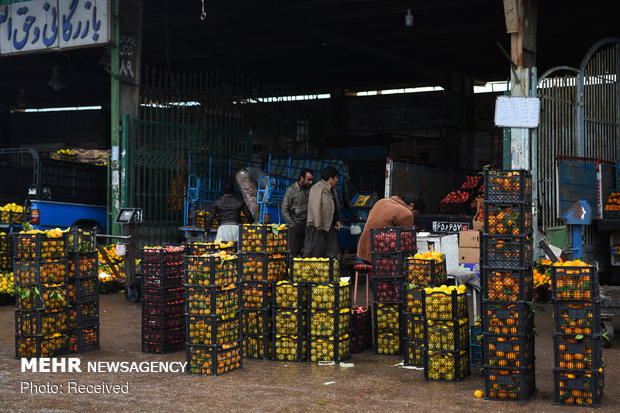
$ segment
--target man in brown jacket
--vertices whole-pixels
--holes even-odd
[[[339,256],[339,250],[337,236],[337,232],[340,228],[339,207],[337,190],[335,188],[339,180],[338,171],[333,167],[326,167],[322,172],[321,177],[321,181],[317,182],[310,190],[308,198],[307,225],[305,234],[303,254],[303,258],[320,257],[328,258]]]
[[[371,244],[370,229],[382,229],[388,226],[399,226],[412,227],[414,223],[414,215],[425,212],[426,206],[422,194],[410,193],[400,196],[394,196],[382,199],[377,202],[370,211],[363,231],[360,237],[357,249],[357,257],[369,264],[371,263]]]

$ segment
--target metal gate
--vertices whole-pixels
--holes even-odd
[[[201,152],[210,155],[250,159],[252,151],[252,140],[246,129],[242,113],[235,101],[235,94],[244,90],[258,90],[254,83],[239,76],[231,82],[226,82],[218,72],[192,75],[177,75],[153,70],[144,75],[140,93],[140,104],[130,125],[123,124],[123,139],[127,138],[126,155],[126,173],[122,183],[121,194],[122,203],[143,209],[144,223],[137,228],[136,234],[140,245],[160,245],[166,242],[177,242],[180,236],[179,227],[183,225],[184,201],[187,185],[189,154]]]
[[[620,39],[608,38],[600,41],[593,45],[584,57],[580,68],[561,66],[550,69],[539,77],[537,85],[537,95],[541,100],[541,113],[539,129],[533,133],[532,152],[535,178],[537,183],[534,195],[539,212],[539,225],[545,230],[563,223],[558,210],[556,163],[560,157],[571,157],[580,158],[594,162],[598,160],[613,161],[620,159],[618,139],[620,138],[620,85],[618,77],[620,73]],[[584,251],[607,245],[607,240],[590,225],[584,232]]]

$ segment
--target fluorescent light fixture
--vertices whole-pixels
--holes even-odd
[[[101,110],[103,106],[75,106],[71,107],[61,107],[39,108],[28,108],[23,111],[27,113],[42,112],[57,112],[78,111]]]
[[[404,88],[400,89],[389,89],[383,90],[365,91],[357,92],[355,96],[371,96],[382,95],[405,94],[415,93],[430,92],[443,91],[445,88],[438,86],[431,86],[427,87]]]

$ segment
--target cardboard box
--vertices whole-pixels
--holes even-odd
[[[473,229],[474,231],[478,231],[483,232],[484,230],[484,222],[480,221],[473,221]]]
[[[459,250],[459,263],[464,263],[475,264],[480,262],[480,248],[460,247]]]
[[[474,248],[480,248],[480,231],[459,231],[459,247]]]

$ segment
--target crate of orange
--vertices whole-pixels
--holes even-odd
[[[256,310],[252,309],[245,309],[241,314],[242,336],[251,335],[266,335],[272,333],[272,311],[267,309],[260,309]]]
[[[331,361],[338,362],[346,359],[350,357],[351,343],[349,335],[347,334],[343,336],[317,337],[309,337],[308,342],[308,360],[312,362],[327,361]]]
[[[21,232],[14,235],[14,257],[17,259],[26,259],[30,260],[41,259],[55,259],[66,258],[67,254],[67,246],[65,233],[58,229],[54,229],[43,232],[38,230],[32,230],[28,232]]]
[[[273,348],[271,337],[271,335],[260,335],[258,336],[247,336],[243,337],[242,341],[243,351],[243,357],[248,358],[266,360],[273,360],[272,354]]]
[[[212,346],[190,345],[186,346],[187,373],[191,374],[210,375],[219,375],[242,368],[242,347],[239,341],[229,344],[225,344],[216,347]]]
[[[237,317],[240,304],[240,297],[239,290],[235,284],[230,284],[224,287],[187,286],[185,290],[185,312],[190,315],[210,315],[219,316],[224,319]]]
[[[527,235],[519,235],[517,236],[484,236],[482,249],[487,252],[483,256],[483,266],[490,268],[494,268],[501,269],[505,268],[510,269],[525,269],[532,266],[533,260],[533,242],[531,236]]]
[[[57,309],[59,310],[45,311],[15,311],[15,334],[20,335],[47,335],[60,332],[64,332],[68,327],[68,315],[66,309]]]
[[[416,341],[420,343],[424,343],[426,339],[425,332],[425,328],[426,322],[422,316],[413,313],[403,312],[403,316],[404,330],[403,332],[408,339]]]
[[[424,367],[424,360],[426,348],[423,342],[415,340],[404,339],[402,343],[404,360],[403,365],[409,365],[419,367]]]
[[[533,362],[531,365],[518,368],[509,368],[493,367],[486,365],[484,366],[485,384],[485,399],[508,401],[518,401],[523,402],[527,401],[536,390],[535,381],[535,370]]]
[[[601,306],[600,302],[577,301],[579,302],[556,302],[554,306],[555,334],[577,335],[601,334]]]
[[[484,285],[483,290],[483,299],[495,301],[531,301],[533,298],[533,276],[531,270],[518,270],[502,269],[500,270],[483,268],[483,274],[482,278]]]
[[[557,301],[560,300],[591,300],[599,297],[599,279],[598,272],[595,267],[591,266],[580,260],[557,262],[551,267],[552,271],[551,277],[552,285],[552,299]]]
[[[47,259],[45,260],[18,260],[14,262],[14,279],[16,284],[22,286],[48,284],[63,284],[67,282],[68,278],[68,268],[66,259],[57,260]]]
[[[534,315],[530,302],[525,302],[507,303],[483,301],[482,307],[483,333],[502,335],[527,335],[533,333],[534,323]]]
[[[287,281],[280,281],[274,284],[274,304],[276,308],[303,309],[307,307],[307,303],[308,291],[307,284],[303,283],[295,283]]]
[[[490,235],[523,235],[532,233],[532,210],[530,204],[501,204],[486,202],[485,204],[486,216],[484,229],[484,233]]]
[[[234,255],[230,255],[225,252],[218,253],[200,256],[185,256],[185,281],[187,285],[206,286],[224,286],[229,284],[238,282],[239,278],[239,259]]]
[[[604,207],[604,218],[609,219],[615,219],[620,218],[620,193],[616,190],[610,190],[607,200]]]
[[[186,342],[190,344],[211,345],[219,345],[231,343],[239,339],[241,331],[240,317],[231,319],[221,320],[216,317],[210,316],[187,316],[186,333]]]
[[[469,324],[467,318],[462,318],[456,321],[437,321],[429,320],[424,324],[425,330],[425,337],[427,350],[432,351],[438,350],[441,351],[456,351],[469,348]]]
[[[553,339],[554,343],[555,367],[563,369],[576,370],[589,370],[601,368],[603,363],[602,354],[602,339],[601,335],[554,335]]]
[[[273,349],[274,360],[281,361],[307,361],[307,356],[308,341],[306,335],[294,335],[274,334]]]
[[[485,334],[483,339],[484,359],[487,365],[494,368],[518,368],[530,365],[534,362],[535,346],[534,334],[526,335],[493,335]]]
[[[239,270],[242,280],[253,281],[280,281],[285,279],[287,275],[288,261],[286,254],[245,253],[240,254],[240,268]]]
[[[67,300],[70,305],[73,305],[77,303],[91,302],[99,299],[99,282],[97,276],[92,278],[84,279],[75,279],[67,285]]]
[[[97,253],[86,254],[76,253],[70,255],[68,260],[69,272],[69,279],[80,278],[79,279],[97,277],[98,275],[98,267],[99,265]]]
[[[69,343],[68,336],[63,333],[56,333],[48,335],[26,336],[15,335],[15,342],[16,358],[29,358],[54,357],[70,353],[69,352]]]
[[[273,314],[273,329],[274,334],[279,334],[297,336],[305,335],[307,331],[307,324],[306,309],[275,308]]]
[[[416,315],[423,316],[424,314],[424,301],[423,296],[424,292],[422,287],[414,284],[405,284],[403,287],[403,305],[404,311],[412,313]]]
[[[410,283],[425,286],[439,286],[445,282],[447,274],[445,256],[439,252],[435,251],[428,251],[424,253],[417,253],[412,257],[406,258],[406,275]]]
[[[469,349],[455,351],[426,351],[424,358],[424,379],[431,381],[460,381],[465,377],[470,375],[470,366]]]
[[[604,372],[603,368],[592,370],[570,370],[554,369],[555,405],[574,405],[594,407],[599,407],[602,400],[604,388]]]
[[[244,281],[240,283],[241,299],[242,307],[250,309],[269,309],[272,305],[272,298],[273,288],[271,283],[259,281]]]
[[[258,224],[242,224],[239,228],[239,252],[257,252],[280,253],[288,253],[288,232],[286,224],[279,225],[275,224],[262,225]]]
[[[75,304],[68,309],[69,328],[94,326],[99,324],[99,301],[92,301],[94,302]]]
[[[62,284],[60,285],[47,285],[22,287],[16,297],[16,310],[52,310],[67,307],[67,284]]]
[[[70,351],[73,353],[81,353],[98,350],[100,349],[100,342],[99,325],[88,327],[79,327],[75,329],[69,330],[68,334],[70,342]]]
[[[531,203],[532,197],[532,177],[530,172],[526,170],[484,170],[485,201],[497,203]]]

